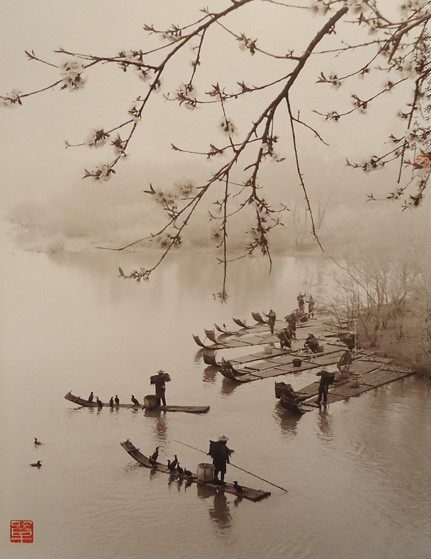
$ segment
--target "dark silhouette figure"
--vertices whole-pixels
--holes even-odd
[[[37,445],[35,446],[42,445],[42,442],[38,441],[38,440],[35,436],[34,439],[34,444]]]
[[[156,462],[158,457],[159,451],[158,453],[159,447],[157,446],[154,453],[151,455],[150,460],[152,462]]]
[[[240,494],[244,493],[244,489],[243,487],[239,485],[237,481],[233,481],[233,486],[237,492],[239,494]]]
[[[120,401],[118,395],[116,395],[115,397],[115,401],[114,399],[116,405],[119,405]]]
[[[88,402],[93,402],[94,397],[93,392],[91,392],[88,398]]]
[[[213,461],[214,469],[214,477],[215,481],[218,481],[218,476],[220,473],[220,483],[224,485],[224,478],[226,471],[226,464],[230,462],[230,455],[233,451],[227,447],[228,437],[222,436],[216,441],[210,441],[210,446],[208,454],[212,457]]]
[[[138,400],[133,396],[135,395],[132,395],[131,398],[132,403],[137,406],[140,406],[140,404]]]
[[[39,460],[35,463],[29,464],[33,467],[35,467],[39,468],[43,465],[42,464],[40,460]]]
[[[160,406],[162,402],[163,406],[167,406],[166,402],[166,380],[169,380],[169,376],[162,370],[159,370],[157,375],[152,376],[150,379],[150,383],[155,385],[155,392],[157,399],[157,405]]]
[[[96,396],[96,400],[98,408],[101,409],[103,406],[103,402],[97,397]]]
[[[273,334],[276,321],[276,314],[271,308],[267,316],[268,320],[268,324],[270,328],[271,334]]]
[[[114,401],[113,397],[111,397],[109,403],[110,407],[113,408],[114,406]]]

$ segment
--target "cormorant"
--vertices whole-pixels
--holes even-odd
[[[92,402],[94,397],[93,392],[94,391],[92,391],[89,396],[88,398],[88,402]]]
[[[175,460],[171,462],[168,458],[168,469],[172,472],[174,472],[176,468],[176,464]]]
[[[34,438],[34,444],[37,445],[42,445],[42,442],[38,441],[38,440],[35,436]]]
[[[113,408],[114,406],[114,401],[113,397],[111,397],[109,403],[110,407]]]
[[[181,467],[179,463],[178,462],[176,469],[176,470],[181,476],[184,472],[184,471],[182,467]]]
[[[42,464],[40,460],[39,460],[35,463],[29,464],[33,467],[35,467],[39,468],[43,465]]]
[[[233,481],[233,486],[235,490],[236,490],[238,494],[242,494],[244,492],[244,488],[243,487],[239,485],[237,481]]]
[[[140,406],[140,404],[138,400],[134,397],[134,395],[131,396],[131,401],[132,401],[134,405]]]
[[[114,399],[116,405],[117,405],[121,402],[120,401],[118,397],[118,395],[116,395],[115,397],[115,401]]]
[[[96,400],[98,407],[98,408],[102,408],[103,406],[103,402],[97,397],[96,396]]]
[[[158,452],[159,446],[157,446],[155,452],[151,455],[150,460],[152,462],[158,461],[157,460],[158,456]]]
[[[176,453],[174,456],[174,459],[171,464],[173,470],[175,470],[178,464],[178,459]]]
[[[189,477],[193,476],[192,475],[192,472],[190,470],[186,469],[184,469],[184,474]]]

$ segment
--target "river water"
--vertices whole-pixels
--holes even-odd
[[[235,387],[203,362],[192,336],[217,323],[233,327],[232,316],[251,321],[250,311],[267,312],[271,306],[281,317],[295,306],[297,292],[310,288],[318,302],[330,273],[324,260],[310,257],[277,258],[272,275],[253,258],[231,268],[229,301],[222,305],[210,295],[219,289],[220,267],[204,253],[174,255],[149,283],[141,284],[116,278],[118,265],[127,271],[141,262],[136,254],[27,254],[16,249],[3,254],[1,358],[2,480],[1,531],[2,557],[42,559],[82,557],[175,558],[275,558],[312,559],[399,558],[425,559],[431,557],[431,381],[420,377],[410,377],[330,407],[326,412],[311,412],[298,419],[280,407],[274,395],[274,378]],[[163,462],[177,454],[182,466],[193,470],[209,457],[176,441],[181,441],[207,452],[209,439],[228,435],[233,463],[287,489],[287,493],[230,466],[226,478],[247,486],[271,491],[271,497],[256,503],[169,481],[167,474],[151,474],[131,459],[119,444],[128,438],[147,455],[160,445],[159,459]],[[116,393],[124,403],[134,394],[139,399],[152,392],[148,377],[161,368],[169,372],[172,380],[167,385],[167,404],[211,405],[207,415],[181,413],[151,414],[126,409],[114,410],[76,409],[62,397],[69,391],[86,398],[91,390],[105,402]],[[9,521],[15,519],[34,520],[34,544],[9,544]],[[287,378],[296,388],[312,380],[311,372]],[[43,464],[40,470],[28,466],[39,458]],[[43,446],[33,447],[34,436],[43,440]]]

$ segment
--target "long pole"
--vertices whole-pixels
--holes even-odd
[[[230,466],[232,466],[244,472],[265,482],[286,492],[287,494],[288,490],[267,480],[255,474],[236,465],[230,462]],[[178,440],[174,439],[174,441],[205,454],[207,454],[206,452],[200,449],[188,444]]]

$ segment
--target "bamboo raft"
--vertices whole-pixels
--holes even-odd
[[[201,484],[214,489],[214,490],[236,495],[252,501],[256,502],[270,495],[270,492],[250,488],[242,486],[242,492],[239,493],[232,483],[226,482],[223,486],[212,482],[200,482],[195,474],[188,476],[169,470],[168,466],[158,462],[150,461],[150,458],[141,453],[139,449],[135,447],[131,441],[128,440],[120,443],[121,445],[128,454],[141,465],[152,470],[168,474],[174,478],[182,479],[183,478],[192,483]]]
[[[114,404],[113,409],[123,408],[149,410],[161,411],[195,413],[200,414],[209,412],[210,406],[181,406],[175,405],[159,406],[156,408],[149,408],[144,405],[124,404],[119,404]],[[97,402],[91,402],[78,396],[73,395],[70,390],[64,397],[65,399],[84,407],[98,408]],[[111,407],[109,403],[102,403],[102,407]]]
[[[327,403],[330,404],[357,396],[376,388],[415,374],[415,369],[398,366],[392,360],[373,355],[366,355],[354,361],[350,367],[350,378],[337,381],[329,387]],[[317,400],[320,381],[316,381],[296,391],[296,395],[298,396],[303,412],[310,411],[314,408],[318,407]],[[356,378],[356,382],[352,383],[352,377]]]
[[[242,328],[229,335],[223,334],[214,338],[217,345],[206,345],[202,358],[207,365],[217,368],[224,377],[237,384],[245,383],[288,374],[297,374],[307,370],[327,368],[335,369],[340,358],[346,349],[346,344],[342,341],[348,332],[347,328],[334,326],[327,315],[321,314],[297,325],[296,336],[290,349],[279,348],[279,339],[275,333],[271,334],[267,323],[259,313],[251,313],[256,324],[252,327]],[[359,375],[358,387],[353,385],[350,379],[343,380],[329,387],[328,403],[343,400],[416,373],[413,369],[399,366],[390,359],[381,357],[355,348],[352,352],[353,362],[349,369],[354,376]],[[280,398],[283,406],[297,413],[304,413],[315,408],[319,384],[319,379],[297,391],[298,401],[296,402],[288,398]],[[216,350],[231,348],[250,347],[250,351],[253,345],[262,345],[265,349],[226,360],[216,358]],[[304,341],[311,332],[316,336],[323,350],[318,353],[312,353],[304,349]],[[286,326],[286,322],[277,320],[274,332]]]

